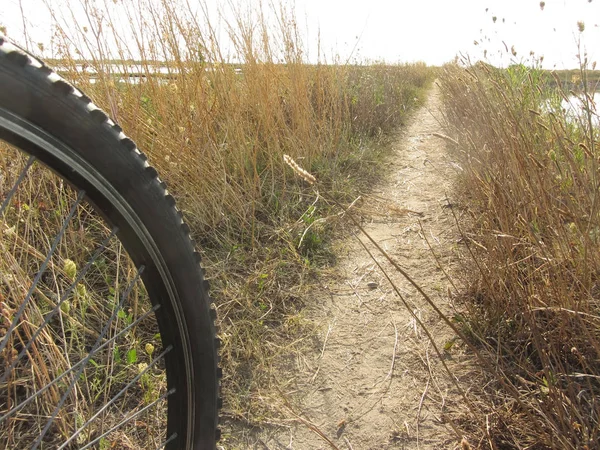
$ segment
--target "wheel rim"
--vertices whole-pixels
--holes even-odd
[[[32,171],[41,170],[35,159],[49,165],[63,176],[70,172],[69,179],[83,189],[73,193],[59,180],[42,182],[60,186],[62,198],[54,197],[59,204],[67,198],[72,201],[47,252],[41,252],[43,259],[29,269],[36,271],[20,304],[13,288],[4,283],[10,291],[3,305],[3,327],[5,331],[0,344],[0,365],[5,368],[0,376],[0,392],[6,388],[0,407],[0,438],[21,439],[19,445],[28,448],[106,448],[119,440],[133,448],[171,447],[183,448],[181,441],[190,442],[192,415],[186,411],[187,423],[160,423],[160,440],[144,441],[146,435],[135,441],[127,426],[133,421],[134,430],[142,424],[138,417],[166,416],[164,401],[169,397],[169,418],[175,408],[185,408],[193,380],[185,341],[187,333],[175,336],[164,331],[172,328],[160,327],[163,332],[157,342],[155,332],[131,339],[133,330],[140,330],[144,321],[152,321],[154,313],[165,306],[156,300],[165,295],[172,297],[177,294],[170,283],[169,273],[153,243],[126,203],[75,154],[38,128],[0,108],[0,136],[28,153],[18,174],[5,170],[3,181],[11,186],[2,202],[0,217],[4,247],[12,239],[11,255],[31,252],[30,247],[15,244],[20,232],[33,236],[31,214],[41,214],[39,205],[23,203],[19,196]],[[76,338],[90,324],[82,317],[82,305],[90,294],[88,278],[97,275],[97,261],[111,247],[115,234],[139,239],[127,249],[135,262],[124,263],[119,267],[137,267],[134,273],[129,269],[126,282],[113,270],[121,289],[112,293],[112,300],[95,299],[94,305],[103,305],[102,320],[95,324],[96,340]],[[74,217],[81,228],[82,211],[89,214],[90,204],[94,204],[109,222],[120,225],[99,232],[102,238],[86,262],[75,261],[75,269],[66,261],[64,240],[73,232]],[[157,289],[154,282],[145,283],[155,305],[146,302],[144,311],[130,311],[129,294],[145,290],[139,278],[147,280],[145,260],[150,260],[153,270],[159,273],[163,289]],[[39,299],[50,286],[44,278],[49,273],[57,298],[49,311],[39,311]],[[102,370],[115,380],[115,366],[129,381],[115,389],[108,376],[100,377]],[[158,372],[174,365],[185,368],[179,375],[163,380]],[[125,406],[131,408],[136,416],[126,416],[117,421],[110,416]],[[100,400],[89,379],[102,386],[111,385]],[[47,354],[54,355],[57,361],[62,353],[66,362],[53,368]],[[101,355],[112,369],[108,372],[96,361]],[[185,330],[185,323],[175,307],[179,330]],[[56,372],[53,376],[40,377],[49,367]],[[29,431],[21,436],[9,436],[17,430]],[[91,220],[85,226],[98,225]],[[34,420],[32,410],[40,417]],[[121,422],[122,428],[112,431]],[[80,427],[84,431],[74,435]]]

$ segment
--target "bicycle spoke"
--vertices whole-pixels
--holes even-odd
[[[75,370],[86,362],[88,360],[82,360],[72,366],[52,381],[27,398],[27,399],[11,409],[10,411],[0,418],[0,423],[7,419],[26,406],[39,396]],[[129,325],[101,345],[89,354],[93,356],[124,335],[134,328],[144,320],[155,313],[160,307],[160,305],[156,305],[151,309],[143,314]]]
[[[165,399],[169,396],[176,392],[174,388],[159,397],[159,398],[130,416],[104,433],[103,434],[79,449],[80,450],[84,450],[90,447],[95,444],[108,435],[121,427],[130,421],[142,414],[149,409],[159,402]],[[64,445],[57,449],[60,450],[64,448]]]
[[[104,411],[110,406],[133,385],[168,353],[174,348],[170,345],[143,370],[107,403],[101,408],[76,431],[73,434],[66,442],[57,449],[62,450],[74,439],[92,422]],[[157,402],[163,397],[167,395],[171,395],[176,390],[173,388],[154,402],[139,411],[129,418],[112,428],[107,432],[81,449],[87,448],[98,440],[126,423],[138,415]],[[37,443],[34,449],[37,448]]]
[[[115,234],[119,231],[116,227],[111,230],[110,236],[106,237],[97,249],[88,263],[81,269],[72,283],[65,291],[52,311],[46,315],[44,322],[39,326],[30,339],[0,379],[0,383],[4,383],[12,370],[24,356],[26,354],[33,343],[48,324],[60,308],[61,304],[67,299],[75,287],[83,278],[92,265],[106,248],[107,245]],[[41,278],[41,270],[37,275]],[[18,310],[22,312],[23,307]],[[38,277],[35,278],[39,281]]]
[[[55,238],[47,255],[34,279],[33,283],[26,295],[26,296],[14,317],[0,345],[0,353],[5,348],[12,333],[16,327],[39,282],[45,271],[47,266],[63,236],[68,226],[78,207],[85,195],[85,191],[80,191],[76,199],[63,223],[59,232]],[[3,377],[2,382],[5,381]]]
[[[0,215],[3,215],[5,209],[10,202],[14,194],[25,177],[30,167],[32,166],[36,159],[34,156],[30,156],[25,167],[24,167],[12,188],[9,191],[5,199],[0,207]]]
[[[166,447],[167,444],[177,438],[178,434],[177,433],[173,433],[166,441],[157,448],[157,450],[160,450]]]
[[[93,356],[92,352],[94,352],[102,339],[111,327],[113,322],[124,303],[144,269],[144,266],[141,266],[132,280],[123,293],[120,303],[115,307],[112,315],[94,344],[90,353],[84,358],[84,362],[73,377],[70,384],[57,405],[50,418],[47,422],[35,443],[32,450],[36,450],[39,445],[48,431],[53,422],[76,383],[85,366]]]

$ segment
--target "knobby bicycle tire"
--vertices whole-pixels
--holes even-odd
[[[0,138],[37,159],[70,184],[85,192],[86,199],[109,224],[118,227],[118,238],[137,267],[145,267],[141,277],[152,303],[161,305],[155,316],[164,348],[171,345],[173,350],[164,358],[168,389],[176,389],[167,402],[167,436],[173,437],[165,447],[169,449],[214,449],[218,440],[219,379],[221,375],[217,360],[218,340],[215,336],[215,311],[208,296],[208,284],[203,278],[199,255],[194,249],[189,227],[185,224],[173,198],[146,157],[115,123],[84,94],[64,80],[39,60],[0,36]]]

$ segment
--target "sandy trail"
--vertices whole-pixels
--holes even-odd
[[[311,295],[306,316],[320,327],[319,341],[310,354],[297,355],[295,370],[297,375],[294,388],[287,394],[292,398],[289,429],[275,431],[263,430],[245,434],[243,448],[276,449],[410,449],[453,448],[458,439],[446,422],[448,408],[454,409],[460,399],[426,335],[394,292],[392,287],[354,236],[341,243],[336,268]],[[458,235],[447,198],[457,168],[446,151],[445,142],[432,134],[442,132],[437,116],[441,105],[438,86],[430,90],[425,106],[418,110],[396,138],[386,177],[360,205],[363,216],[368,217],[365,229],[418,283],[444,311],[449,312],[449,283],[433,257],[425,238],[429,241],[444,268],[451,271],[457,260],[456,251]],[[378,254],[378,258],[414,312],[428,327],[441,351],[454,336],[409,283]],[[444,356],[447,362],[458,374],[462,357],[452,351]],[[365,236],[358,237],[367,244]]]

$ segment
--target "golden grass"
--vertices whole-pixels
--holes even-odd
[[[341,203],[349,202],[376,174],[386,136],[402,124],[408,113],[420,104],[433,74],[424,64],[390,65],[381,64],[367,65],[309,63],[294,15],[280,5],[233,13],[231,23],[224,23],[209,14],[206,4],[200,2],[197,11],[184,1],[96,2],[81,0],[60,9],[58,0],[47,0],[58,25],[53,40],[53,62],[64,77],[73,81],[123,127],[156,166],[180,205],[205,256],[219,313],[224,371],[225,415],[255,423],[275,414],[263,396],[271,384],[284,384],[280,369],[293,348],[303,345],[302,293],[314,278],[315,269],[332,261],[327,245],[335,230],[326,219],[329,205],[316,201],[315,193],[284,164],[283,154],[289,155],[319,180],[319,188]],[[89,22],[84,28],[70,13],[78,9],[87,10]],[[156,67],[163,67],[166,73],[156,74]]]
[[[466,68],[447,66],[441,80],[449,135],[457,142],[455,148],[463,169],[458,194],[468,209],[469,223],[463,236],[474,259],[466,316],[457,318],[489,361],[491,381],[484,399],[489,416],[486,441],[498,448],[595,448],[600,438],[600,407],[598,403],[600,368],[600,274],[599,164],[597,111],[586,84],[580,83],[574,92],[562,92],[541,70],[516,66],[503,70],[480,64]],[[560,100],[578,97],[583,105],[581,116],[571,116],[562,108]],[[579,80],[585,80],[588,74],[582,68]]]

